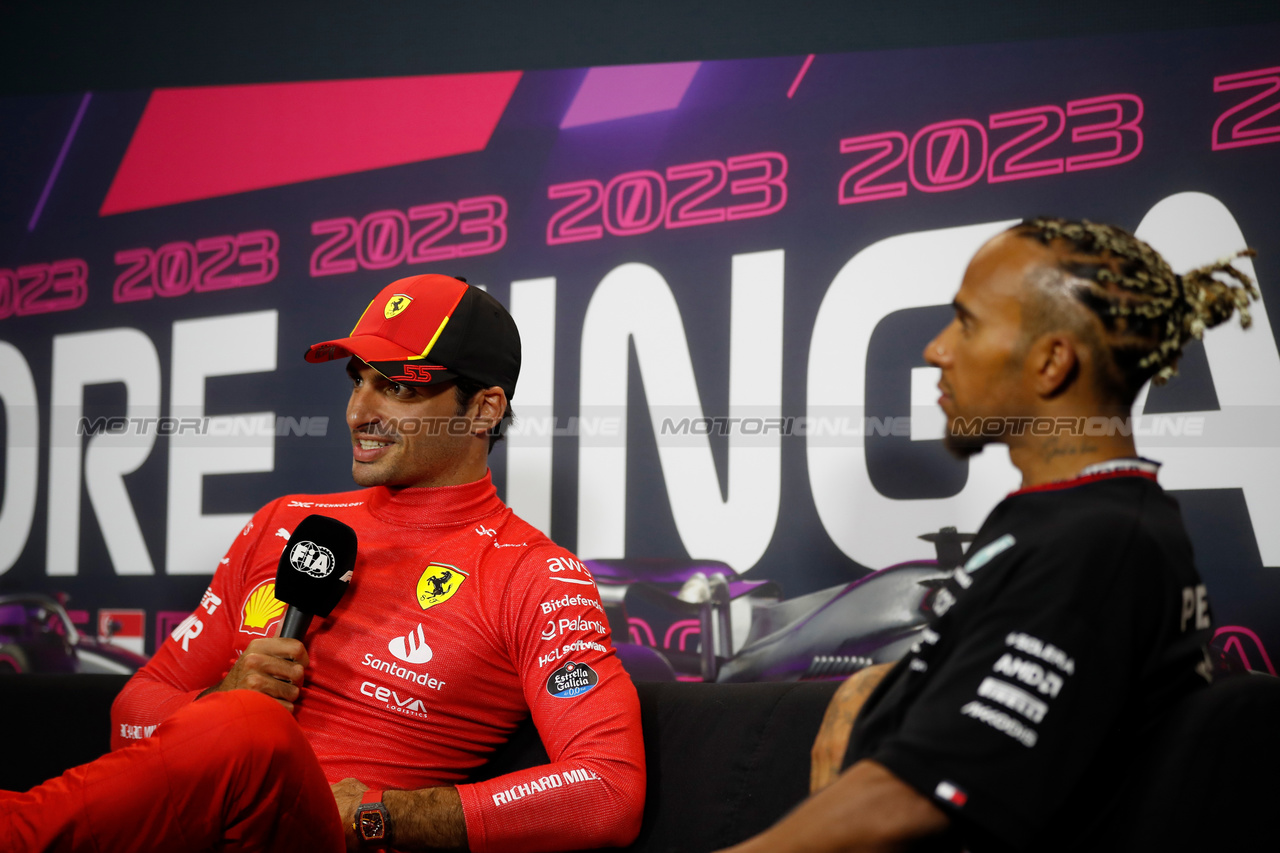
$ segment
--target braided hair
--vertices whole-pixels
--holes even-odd
[[[1064,274],[1066,289],[1102,321],[1104,350],[1109,353],[1111,362],[1102,381],[1130,402],[1147,378],[1160,385],[1176,374],[1183,348],[1193,339],[1201,339],[1204,331],[1229,319],[1238,311],[1242,328],[1251,326],[1250,299],[1260,297],[1252,278],[1231,264],[1236,258],[1256,255],[1250,248],[1178,276],[1155,249],[1116,226],[1046,217],[1026,220],[1011,230],[1054,249],[1058,259],[1057,273]]]

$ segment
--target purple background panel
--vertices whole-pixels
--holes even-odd
[[[563,129],[673,109],[678,107],[700,66],[700,62],[597,67],[589,69],[559,126]]]

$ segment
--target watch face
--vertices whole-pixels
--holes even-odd
[[[383,840],[385,836],[386,828],[383,814],[380,809],[370,808],[360,812],[359,819],[359,826],[361,838],[366,841]]]

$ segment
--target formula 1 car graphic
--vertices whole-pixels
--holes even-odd
[[[52,598],[37,594],[0,595],[0,673],[104,673],[131,674],[146,662],[145,658],[125,649],[87,637],[75,627],[63,606]]]
[[[844,677],[866,666],[897,660],[905,654],[928,621],[936,592],[950,572],[963,561],[965,543],[973,538],[950,527],[919,537],[934,544],[938,558],[896,564],[851,582],[783,601],[776,583],[742,579],[727,565],[713,561],[638,560],[587,560],[618,636],[652,649],[668,661],[678,679],[724,682],[787,681]],[[626,643],[617,644],[621,654]]]

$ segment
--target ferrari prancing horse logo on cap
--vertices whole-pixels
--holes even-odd
[[[397,293],[388,301],[384,308],[384,318],[391,319],[404,311],[409,305],[413,301],[411,297],[405,294]]]
[[[455,567],[445,564],[431,563],[418,580],[416,591],[419,605],[424,610],[446,601],[452,597],[469,575]]]

